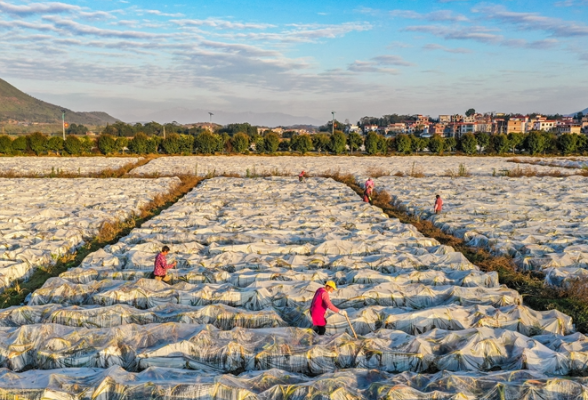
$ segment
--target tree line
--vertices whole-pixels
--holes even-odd
[[[213,154],[217,153],[230,154],[245,154],[256,153],[269,154],[294,152],[304,154],[314,151],[321,154],[358,154],[360,150],[367,155],[412,154],[427,151],[434,154],[457,152],[471,155],[480,153],[501,155],[509,153],[532,154],[561,154],[565,155],[588,152],[588,139],[585,135],[565,134],[558,136],[552,133],[543,131],[532,131],[526,134],[514,133],[495,135],[480,132],[466,134],[457,139],[435,135],[430,138],[424,138],[413,135],[402,134],[389,138],[374,132],[369,132],[365,137],[355,132],[348,134],[338,130],[331,134],[321,132],[313,135],[301,134],[292,134],[290,138],[282,138],[275,132],[268,130],[260,134],[250,128],[245,132],[228,129],[219,133],[202,130],[195,135],[172,132],[163,137],[140,132],[131,137],[111,135],[105,132],[95,139],[87,136],[79,137],[70,135],[64,140],[59,136],[48,137],[38,132],[15,138],[6,135],[0,136],[0,153],[9,155],[28,154],[42,155],[47,153],[74,155],[97,153],[107,155],[127,153],[136,154]]]

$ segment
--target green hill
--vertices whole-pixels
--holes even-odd
[[[65,108],[42,101],[24,93],[0,78],[0,122],[10,120],[44,123],[61,123],[62,114],[61,110],[66,109],[66,122],[87,125],[104,125],[117,122],[118,120],[103,112],[74,112]]]

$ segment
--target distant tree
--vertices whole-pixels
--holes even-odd
[[[28,141],[26,136],[18,136],[17,138],[12,141],[12,150],[17,153],[22,153],[28,150]]]
[[[367,154],[371,155],[375,155],[379,153],[380,152],[379,139],[379,134],[373,131],[371,131],[367,133],[365,141],[365,149]]]
[[[264,143],[265,151],[268,153],[272,154],[276,152],[278,150],[280,142],[280,137],[274,132],[269,132],[265,133],[264,138]]]
[[[512,132],[507,135],[507,136],[509,143],[510,148],[512,153],[514,154],[517,147],[521,145],[524,141],[525,137],[524,134],[516,132]]]
[[[253,144],[256,152],[259,153],[263,153],[266,151],[264,137],[259,135],[254,135],[256,136],[251,137],[251,144]]]
[[[166,132],[166,137],[161,143],[163,151],[167,154],[180,154],[181,142],[182,140],[179,134],[173,132],[168,134]]]
[[[475,109],[471,108],[467,110],[465,114],[468,117],[472,116],[476,113]]]
[[[47,149],[56,153],[59,154],[63,151],[64,147],[64,140],[59,136],[54,136],[50,137],[47,143]]]
[[[182,154],[187,155],[192,154],[193,150],[194,144],[195,139],[193,135],[185,134],[181,134],[180,137],[180,145],[179,152]]]
[[[324,150],[328,149],[329,145],[330,145],[331,139],[329,135],[325,133],[317,133],[313,135],[312,136],[312,140],[313,146],[319,153]]]
[[[490,135],[486,133],[482,132],[478,132],[475,134],[478,145],[478,146],[485,151],[488,147],[490,143]]]
[[[249,149],[250,142],[250,138],[246,133],[240,132],[234,135],[231,140],[232,146],[233,146],[233,150],[238,153],[242,153]]]
[[[145,133],[139,132],[129,142],[128,147],[130,151],[135,154],[146,154],[148,145],[149,137]]]
[[[530,131],[527,135],[524,146],[529,152],[531,155],[535,155],[541,153],[545,150],[546,144],[546,137],[539,131]]]
[[[230,135],[225,132],[220,134],[216,134],[217,148],[216,150],[220,152],[232,153],[233,151]]]
[[[291,140],[291,148],[295,151],[297,151],[303,154],[307,153],[307,152],[312,150],[313,147],[312,142],[312,138],[306,134],[301,135],[294,135]]]
[[[576,115],[576,120],[579,122],[581,122],[584,116],[584,113],[582,112],[578,112]]]
[[[414,152],[419,152],[421,151],[428,146],[428,141],[426,138],[422,138],[414,135],[411,135],[411,150]]]
[[[117,149],[116,146],[116,140],[112,135],[106,134],[101,134],[97,140],[97,144],[98,148],[102,154],[107,155],[115,153]]]
[[[124,152],[124,148],[128,148],[129,143],[129,139],[126,137],[118,137],[117,139],[116,137],[116,141],[115,145],[117,152]]]
[[[456,148],[457,144],[457,140],[453,137],[447,137],[449,138],[445,138],[445,149],[451,151]]]
[[[80,140],[82,148],[82,152],[85,153],[91,153],[96,146],[96,142],[95,140],[90,138],[90,137],[85,136],[80,139]]]
[[[66,134],[69,135],[78,135],[83,136],[81,135],[86,135],[89,131],[87,127],[81,124],[77,124],[73,123],[66,129]]]
[[[3,135],[1,136],[0,137],[0,153],[5,154],[11,154],[13,150],[12,145],[12,139],[7,135]]]
[[[44,154],[47,150],[47,146],[48,138],[43,134],[39,132],[35,132],[27,136],[28,147],[37,155]]]
[[[567,155],[576,152],[578,143],[578,135],[572,134],[563,134],[557,138],[557,147],[563,155]]]
[[[505,153],[509,150],[510,146],[507,135],[503,134],[498,134],[500,135],[492,135],[491,138],[490,143],[490,147],[492,151],[500,155],[504,154]]]
[[[360,149],[360,148],[363,144],[363,139],[361,135],[356,132],[350,132],[347,138],[347,143],[352,153],[355,151]]]
[[[467,133],[461,137],[459,145],[461,150],[468,155],[471,155],[476,153],[477,148],[477,144],[478,144],[475,136],[471,133]]]
[[[385,136],[378,134],[377,141],[378,152],[381,154],[387,154],[388,150],[388,143],[386,138],[385,137]]]
[[[163,138],[159,136],[154,136],[150,137],[146,144],[147,144],[147,149],[146,149],[148,154],[158,154],[160,148],[163,141]]]
[[[330,137],[329,149],[334,153],[338,155],[346,151],[347,138],[342,131],[335,131]]]
[[[282,140],[279,144],[279,150],[282,151],[290,151],[290,139],[282,139]]]
[[[432,153],[441,154],[443,153],[445,144],[444,138],[439,135],[432,135],[434,136],[430,138],[428,146],[429,149]]]
[[[395,139],[396,151],[403,154],[410,154],[412,151],[412,143],[411,136],[404,134],[398,134]]]
[[[217,135],[207,130],[195,136],[194,147],[195,151],[199,153],[208,154],[213,154],[218,148],[220,141]]]
[[[65,141],[64,144],[64,148],[67,153],[71,155],[77,155],[81,154],[82,150],[82,144],[80,140],[75,136],[67,136]]]

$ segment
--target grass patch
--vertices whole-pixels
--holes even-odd
[[[0,307],[4,308],[22,304],[28,294],[41,287],[49,278],[58,276],[70,268],[78,267],[87,255],[100,249],[107,245],[115,243],[121,238],[129,234],[132,229],[139,227],[145,222],[157,215],[174,204],[187,193],[201,182],[204,178],[191,175],[179,175],[180,183],[173,188],[168,193],[158,195],[147,204],[142,207],[134,216],[124,221],[110,222],[103,223],[96,237],[90,242],[80,248],[72,254],[68,254],[58,259],[54,265],[35,269],[31,277],[25,280],[19,280],[0,294]]]
[[[414,225],[424,236],[437,239],[440,243],[452,247],[485,272],[494,271],[498,273],[500,283],[512,289],[516,290],[522,295],[524,304],[534,310],[543,311],[555,309],[572,317],[577,330],[582,333],[588,333],[588,279],[578,279],[561,288],[548,286],[544,283],[544,275],[540,273],[518,270],[512,258],[505,256],[495,256],[486,250],[466,245],[463,240],[444,232],[428,220],[422,220],[409,214],[403,209],[390,204],[392,197],[385,190],[376,190],[372,197],[372,204],[380,208],[390,217],[399,219],[403,223]],[[363,189],[354,181],[351,182],[348,178],[340,179],[341,175],[335,175],[328,176],[351,187],[360,197],[363,193]]]
[[[372,166],[366,170],[367,175],[372,178],[378,178],[386,176],[390,176],[390,172],[382,168]]]

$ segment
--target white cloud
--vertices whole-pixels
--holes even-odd
[[[459,54],[465,54],[472,53],[473,51],[469,49],[465,48],[450,48],[437,44],[428,44],[424,46],[423,45],[423,49],[428,50],[439,50],[450,53]]]
[[[588,36],[588,25],[578,23],[557,18],[547,17],[543,16],[538,13],[531,13],[511,12],[501,6],[488,6],[472,10],[475,12],[483,14],[485,18],[493,19],[505,23],[517,26],[520,30],[531,31],[539,30],[549,33],[553,36],[562,37]]]

